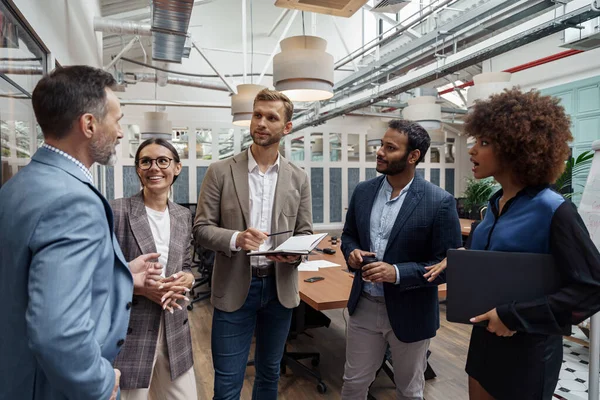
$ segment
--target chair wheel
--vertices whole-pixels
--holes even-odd
[[[324,394],[327,390],[327,389],[326,385],[322,382],[321,382],[317,384],[317,389],[320,394]]]
[[[188,310],[191,311],[193,310],[193,304],[189,304],[187,307]]]
[[[315,367],[319,365],[320,363],[320,358],[318,357],[313,357],[311,360],[311,365]]]

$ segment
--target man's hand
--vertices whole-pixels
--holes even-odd
[[[146,271],[147,267],[146,263],[154,261],[154,262],[158,261],[159,256],[160,258],[160,253],[149,253],[140,256],[129,262],[129,268],[132,274],[142,273]]]
[[[351,252],[349,257],[348,260],[348,264],[351,268],[356,269],[360,269],[362,265],[363,260],[362,256],[374,256],[377,254],[370,252],[365,251],[358,249],[356,249]]]
[[[380,261],[368,264],[362,267],[362,276],[364,280],[369,281],[375,283],[387,282],[392,283],[396,283],[396,269],[393,265]]]
[[[249,228],[244,231],[239,233],[236,239],[236,247],[245,250],[259,250],[259,246],[268,238],[267,233],[254,228]]]
[[[115,384],[109,400],[116,400],[117,398],[118,391],[120,382],[120,377],[121,375],[120,370],[116,369],[114,369],[115,377]]]
[[[162,265],[157,262],[150,261],[152,260],[157,260],[160,255],[159,253],[150,253],[148,254],[142,255],[129,262],[129,267],[133,277],[134,287],[134,294],[140,294],[144,288],[155,285],[157,281],[161,279]]]
[[[470,322],[477,323],[483,321],[489,321],[486,329],[490,332],[494,333],[498,336],[507,337],[513,336],[517,331],[512,331],[502,322],[497,313],[496,308],[494,308],[486,313],[470,319]]]
[[[288,263],[292,264],[298,262],[300,258],[300,256],[292,255],[269,255],[268,254],[267,259],[277,262],[284,263]]]

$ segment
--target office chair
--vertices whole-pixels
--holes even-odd
[[[195,283],[192,288],[191,295],[192,299],[187,307],[191,312],[194,303],[198,302],[210,297],[211,293],[211,281],[215,255],[213,251],[204,248],[200,246],[194,246],[194,252],[192,258],[192,267],[196,267],[200,277]],[[208,289],[203,291],[199,291],[198,288],[204,285],[208,285]]]

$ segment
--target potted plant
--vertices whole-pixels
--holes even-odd
[[[482,179],[478,180],[473,178],[468,178],[466,188],[464,194],[464,207],[466,212],[470,219],[478,220],[481,219],[480,214],[481,209],[486,206],[489,199],[498,188],[498,185],[492,177]]]
[[[594,153],[591,149],[582,153],[576,158],[571,157],[566,163],[565,169],[561,175],[556,181],[554,185],[555,189],[566,198],[571,199],[575,195],[581,195],[583,187],[581,191],[576,191],[573,187],[573,177],[583,173],[587,174],[591,165]]]

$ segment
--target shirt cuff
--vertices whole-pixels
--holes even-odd
[[[236,243],[237,237],[238,236],[240,232],[238,231],[232,235],[230,242],[230,250],[233,251],[240,251],[241,249],[241,247],[236,247]]]
[[[394,267],[396,271],[396,278],[395,285],[398,285],[400,282],[400,274],[398,266],[394,264]]]

